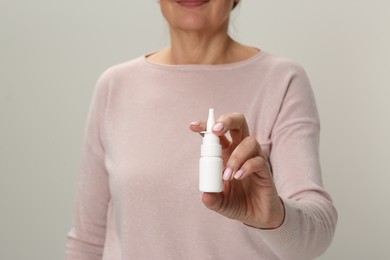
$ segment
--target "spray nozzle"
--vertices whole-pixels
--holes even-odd
[[[203,141],[201,154],[204,156],[221,156],[221,148],[220,144],[219,137],[212,133],[212,128],[215,124],[214,109],[209,109],[209,113],[207,123],[207,131],[200,133],[203,133]]]
[[[209,109],[209,111],[207,123],[207,130],[206,132],[210,133],[212,132],[212,128],[214,125],[215,124],[214,109],[210,108],[212,109]]]
[[[210,108],[209,111],[207,123],[207,126],[206,131],[202,131],[198,133],[203,137],[204,137],[206,133],[212,133],[212,127],[214,126],[215,122],[214,109]]]

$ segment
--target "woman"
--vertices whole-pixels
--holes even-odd
[[[319,120],[311,87],[303,69],[291,61],[276,57],[264,51],[238,43],[228,35],[229,16],[238,2],[232,0],[160,0],[161,10],[169,25],[171,41],[170,47],[108,69],[99,79],[92,103],[86,129],[85,146],[77,195],[74,224],[68,236],[67,259],[311,259],[321,254],[329,245],[334,233],[337,215],[331,199],[322,186],[318,152]],[[206,116],[210,107],[223,114],[212,129],[220,138],[223,149],[224,171],[224,191],[220,193],[203,193],[201,200],[197,190],[200,138],[186,130],[186,122]],[[204,120],[190,122],[189,128],[197,134],[207,128]]]

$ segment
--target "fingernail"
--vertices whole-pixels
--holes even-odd
[[[218,123],[214,125],[212,130],[215,131],[217,131],[218,132],[223,130],[224,128],[224,127],[223,123]]]
[[[195,122],[191,122],[190,125],[197,126],[201,125],[200,124],[200,122],[198,121],[193,121]]]
[[[223,174],[223,179],[225,180],[229,180],[231,177],[232,173],[232,169],[229,167],[227,168],[226,168]]]
[[[234,178],[237,179],[241,178],[244,173],[244,171],[240,169],[241,170],[239,170],[235,173]]]

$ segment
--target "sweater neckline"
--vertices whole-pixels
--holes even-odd
[[[259,50],[259,52],[251,57],[241,61],[231,63],[223,64],[217,64],[213,65],[209,64],[183,64],[175,65],[156,63],[149,60],[146,58],[149,56],[156,52],[157,51],[151,52],[141,57],[142,61],[148,66],[159,69],[166,70],[217,70],[232,69],[248,65],[262,58],[266,52],[262,50]]]

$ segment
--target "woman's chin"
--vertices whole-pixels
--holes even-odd
[[[186,15],[188,16],[183,19],[182,19],[178,25],[179,28],[186,31],[201,31],[207,28],[205,21],[202,20],[204,19],[199,19],[199,17],[193,17],[190,15]]]

